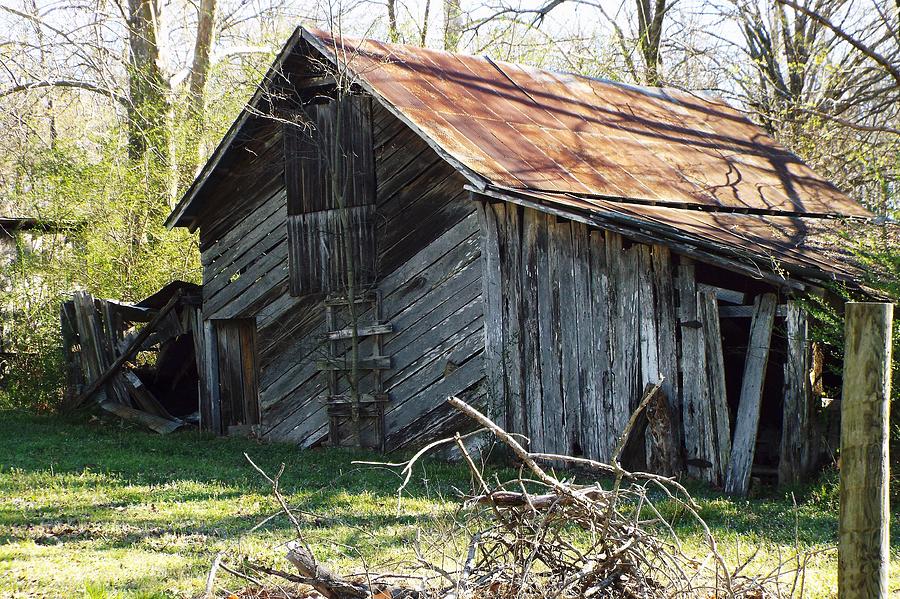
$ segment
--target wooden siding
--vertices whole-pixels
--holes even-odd
[[[374,104],[372,118],[376,171],[375,235],[377,240],[377,290],[381,293],[383,318],[394,330],[385,336],[384,351],[392,359],[392,368],[384,373],[384,388],[391,395],[385,413],[387,449],[394,449],[424,442],[460,421],[445,404],[446,396],[457,393],[483,406],[484,338],[479,226],[474,204],[463,190],[464,180],[391,114]],[[325,332],[322,295],[291,296],[288,283],[287,196],[283,176],[277,185],[263,185],[250,197],[233,198],[224,191],[201,224],[204,278],[204,319],[255,318],[261,431],[265,438],[295,442],[304,447],[322,442],[327,434],[327,417],[319,396],[326,392],[326,378],[316,370],[316,360],[324,357],[320,335]],[[211,240],[205,222],[216,223]],[[232,203],[242,207],[232,213]]]
[[[347,289],[347,283],[345,230],[350,232],[356,289],[366,288],[374,282],[377,276],[376,259],[375,204],[346,208],[346,214],[341,210],[324,210],[287,216],[291,293],[296,296],[322,292],[341,292]]]
[[[335,140],[336,101],[308,105],[303,111],[306,122],[298,124],[285,124],[284,141],[286,185],[289,199],[288,214],[292,215],[336,208],[332,188],[332,164],[339,170],[344,204],[351,207],[372,204],[375,199],[374,163],[371,115],[371,99],[365,95],[344,97],[341,107],[340,140]]]
[[[355,280],[358,289],[369,286],[376,279],[374,221],[376,196],[373,135],[370,97],[353,95],[344,97],[340,103],[333,101],[309,105],[303,111],[308,123],[284,125],[285,184],[287,191],[288,232],[290,284],[292,294],[297,296],[322,292],[340,292],[347,289],[344,232],[348,230],[354,250]],[[339,197],[335,197],[333,176],[335,172],[341,182]],[[347,219],[344,223],[344,212],[336,208],[342,205],[347,208]],[[341,119],[340,126],[336,127],[337,116]]]
[[[484,258],[485,318],[492,328],[485,337],[487,355],[496,363],[487,365],[491,410],[510,430],[526,434],[534,451],[569,453],[608,461],[646,383],[664,378],[663,387],[673,419],[681,427],[683,386],[692,391],[697,404],[711,399],[694,388],[704,384],[707,358],[722,354],[719,338],[703,343],[693,338],[702,334],[693,270],[689,265],[679,269],[685,284],[680,284],[667,247],[626,242],[620,235],[509,203],[485,203],[480,209],[485,251],[498,253]],[[690,435],[704,434],[715,426],[712,410],[705,408],[685,415],[695,427]],[[711,448],[694,444],[686,456],[696,461],[712,461]],[[687,289],[693,308],[678,315],[678,289]],[[680,344],[679,326],[688,326],[690,346],[683,352]],[[646,462],[654,465],[653,445],[647,444]],[[682,431],[674,431],[674,440],[680,448]]]

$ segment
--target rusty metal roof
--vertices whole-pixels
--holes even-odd
[[[847,238],[889,237],[885,243],[900,243],[900,228],[893,224],[877,224],[873,221],[853,218],[825,218],[788,215],[760,215],[638,204],[597,199],[586,199],[571,195],[498,188],[491,186],[480,194],[566,215],[605,228],[612,228],[640,241],[668,244],[681,253],[695,256],[702,260],[738,270],[753,278],[765,279],[780,285],[790,285],[792,279],[809,279],[860,282],[865,278],[865,268],[859,258],[847,249]]]
[[[298,28],[283,48],[262,84],[169,218],[166,224],[197,226],[194,201],[241,130],[266,87],[303,40],[337,64],[347,65],[362,85],[469,179],[475,192],[526,204],[624,232],[639,240],[669,244],[678,251],[778,283],[790,283],[789,277],[860,281],[864,273],[848,253],[842,231],[866,225],[871,215],[734,109],[716,99],[670,89],[643,88],[475,57],[367,40],[336,38],[325,32]]]
[[[718,209],[814,215],[872,216],[741,114],[721,101],[673,89],[643,88],[464,55],[374,41],[332,37],[326,32],[310,30],[303,36],[322,52],[337,57],[416,129],[466,169],[497,186],[610,199],[634,200],[672,206],[699,205]]]

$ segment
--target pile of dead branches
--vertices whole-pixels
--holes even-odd
[[[420,531],[415,568],[401,575],[367,573],[362,576],[340,576],[317,562],[312,549],[302,539],[302,529],[278,490],[278,477],[266,477],[301,538],[288,546],[287,559],[297,568],[298,576],[249,564],[256,574],[273,575],[314,588],[317,593],[332,599],[438,598],[443,599],[546,598],[794,597],[803,595],[804,557],[794,556],[763,575],[744,574],[753,557],[735,566],[728,566],[689,493],[675,480],[647,473],[624,471],[617,460],[631,427],[623,433],[611,464],[561,455],[529,453],[517,439],[460,399],[450,398],[449,403],[483,427],[470,435],[490,433],[522,464],[518,475],[509,481],[486,480],[460,435],[430,445],[405,463],[378,465],[399,468],[409,483],[416,462],[440,444],[455,444],[471,470],[475,491],[464,498],[456,536],[467,540],[462,545],[447,542],[453,533],[442,531],[428,543],[428,531]],[[673,525],[674,519],[692,518],[705,535],[705,552],[698,557],[696,547],[690,553],[683,548]],[[605,476],[606,482],[581,485],[555,475],[553,468],[565,464]]]

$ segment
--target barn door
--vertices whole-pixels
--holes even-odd
[[[259,414],[256,364],[255,323],[254,319],[215,320],[218,367],[219,412],[221,420],[221,430],[228,434],[245,434],[250,432],[250,427],[259,423]]]

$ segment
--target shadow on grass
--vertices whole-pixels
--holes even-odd
[[[0,527],[11,531],[2,542],[29,536],[29,527],[108,522],[97,548],[127,548],[170,533],[236,536],[253,528],[261,519],[277,511],[267,485],[242,457],[245,451],[263,468],[274,473],[282,462],[287,464],[281,485],[295,507],[321,516],[306,520],[311,529],[345,527],[347,540],[355,539],[359,530],[406,527],[435,517],[433,504],[416,506],[415,499],[455,498],[455,488],[468,489],[470,478],[464,467],[426,460],[407,491],[413,499],[399,514],[395,508],[398,475],[384,469],[352,465],[353,460],[380,460],[371,453],[338,449],[301,451],[292,445],[218,438],[190,431],[164,436],[149,434],[114,421],[83,423],[64,418],[5,413],[0,416],[0,493],[20,500],[0,502]],[[689,488],[702,507],[701,514],[716,536],[740,535],[759,543],[794,544],[796,538],[806,546],[833,544],[837,537],[837,506],[835,476],[832,472],[816,484],[794,490],[796,508],[789,492],[771,491],[766,496],[749,500],[731,500],[693,483]],[[683,534],[699,533],[699,528],[686,517],[680,518],[677,530]],[[264,529],[287,532],[290,528],[284,518],[275,518]],[[58,490],[65,501],[47,501],[39,485]],[[895,506],[892,547],[900,547],[899,512]],[[76,530],[70,538],[81,539],[85,536]],[[62,543],[70,537],[64,534],[56,537]],[[166,505],[154,514],[153,505]]]

